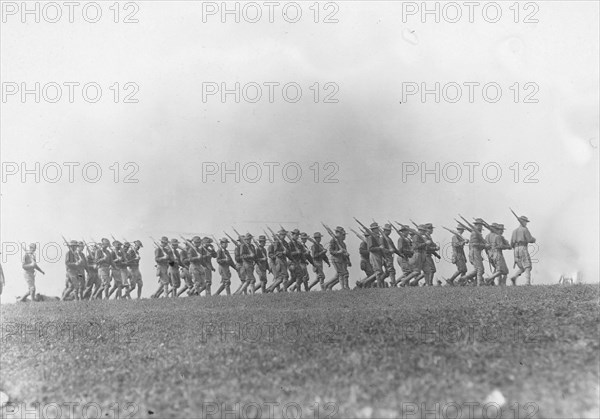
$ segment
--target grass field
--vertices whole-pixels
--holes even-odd
[[[598,384],[600,363],[598,285],[456,288],[438,287],[175,299],[12,304],[1,306],[2,340],[0,388],[12,402],[13,417],[25,417],[22,410],[36,401],[43,416],[54,417],[55,402],[65,418],[70,405],[75,416],[100,417],[306,417],[438,418],[445,417],[598,417]]]

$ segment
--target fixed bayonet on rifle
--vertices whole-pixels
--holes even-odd
[[[229,234],[224,231],[225,236],[230,239],[235,246],[238,247],[240,246],[240,242],[239,244],[238,241],[232,238]]]
[[[475,229],[474,225],[472,224],[465,218],[460,214],[459,215],[459,216],[472,230]]]
[[[353,229],[351,227],[350,230],[351,231],[363,242],[366,243],[366,239]]]
[[[472,232],[472,229],[467,226],[463,223],[456,219],[454,219],[456,222],[466,230],[469,232]]]

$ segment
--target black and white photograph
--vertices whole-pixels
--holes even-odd
[[[78,0],[74,1],[0,0],[0,419],[162,419],[551,419],[600,417],[600,165],[600,2],[594,0],[410,1],[359,0],[317,1]]]

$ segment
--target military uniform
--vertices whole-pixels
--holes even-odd
[[[191,295],[197,293],[201,288],[205,287],[205,268],[203,264],[200,247],[202,241],[200,237],[194,236],[192,239],[192,245],[189,246],[187,250],[187,255],[189,262],[189,273],[191,277],[191,282],[193,283]]]
[[[537,241],[531,234],[526,226],[529,221],[526,216],[517,217],[522,225],[513,231],[510,243],[514,250],[514,257],[515,263],[519,269],[517,273],[511,277],[511,281],[516,285],[516,279],[523,273],[525,273],[526,281],[526,285],[531,285],[531,274],[532,264],[528,249],[528,245]]]
[[[203,277],[206,296],[211,296],[212,278],[212,273],[214,270],[212,263],[212,258],[216,258],[216,253],[212,245],[212,240],[208,237],[204,237],[202,240],[202,245],[199,250],[199,252],[201,259],[201,264],[203,268]]]
[[[311,247],[311,252],[313,263],[313,270],[316,274],[316,279],[309,287],[309,289],[317,283],[319,283],[322,291],[324,288],[324,281],[326,277],[324,271],[323,263],[330,265],[327,255],[327,251],[320,242],[322,235],[320,232],[315,232],[313,236],[314,241]]]
[[[464,250],[465,244],[469,242],[456,234],[452,238],[452,257],[451,261],[457,268],[457,272],[462,275],[467,274],[466,256]]]
[[[169,265],[174,263],[172,252],[168,246],[168,240],[164,236],[161,240],[160,246],[156,247],[155,252],[156,271],[156,275],[158,278],[160,284],[164,286],[168,286],[170,282],[169,273]]]
[[[256,250],[254,246],[251,242],[252,237],[249,233],[244,239],[246,240],[241,244],[240,249],[240,257],[242,261],[242,269],[244,273],[244,281],[245,283],[243,289],[242,289],[245,294],[248,288],[250,293],[254,293],[254,285],[256,281],[254,274],[254,267],[256,256]]]
[[[26,252],[23,258],[22,266],[24,271],[24,278],[26,282],[28,289],[28,294],[32,296],[32,301],[35,297],[36,288],[35,285],[35,274],[36,276],[35,267],[36,263],[35,252],[31,251]]]
[[[230,267],[235,268],[235,265],[231,256],[229,252],[226,247],[229,242],[225,237],[220,240],[220,246],[216,253],[216,259],[219,269],[219,273],[221,277],[221,285],[216,293],[218,295],[224,288],[229,296],[231,292],[230,290],[231,276]]]
[[[488,247],[487,243],[481,233],[481,227],[484,222],[480,219],[476,219],[474,223],[475,227],[471,233],[469,241],[469,262],[474,266],[474,271],[464,277],[465,279],[469,279],[473,277],[477,277],[477,285],[483,285],[483,275],[485,271],[483,263],[482,251]]]
[[[379,233],[379,228],[377,223],[370,224],[371,234],[366,236],[367,248],[369,252],[369,260],[375,274],[376,274],[377,286],[383,287],[383,277],[384,255],[385,247],[383,238]]]
[[[349,275],[348,268],[351,264],[346,245],[343,239],[345,238],[346,233],[344,229],[338,226],[335,231],[337,237],[332,239],[329,244],[329,252],[332,256],[332,260],[336,273],[333,279],[330,281],[333,285],[329,287],[330,289],[339,281],[342,286],[342,289],[349,289],[348,278],[349,280]]]
[[[143,286],[142,274],[139,268],[139,263],[140,259],[139,248],[143,247],[141,242],[138,240],[134,241],[134,246],[130,247],[126,255],[126,262],[128,267],[129,273],[129,284],[131,291],[137,287],[138,287],[138,298],[142,297],[141,296],[141,289]]]
[[[426,230],[427,228],[426,237],[425,260],[423,266],[423,271],[425,275],[426,285],[433,286],[433,279],[436,268],[435,263],[433,259],[433,255],[436,254],[439,247],[434,243],[432,238],[433,226],[430,222],[425,224]]]
[[[101,246],[96,252],[95,257],[97,263],[98,269],[98,273],[101,283],[101,288],[99,291],[100,293],[104,289],[107,299],[109,291],[111,280],[111,276],[110,274],[113,263],[113,256],[112,252],[108,248],[109,243],[107,239],[102,239]],[[95,294],[96,297],[100,296],[100,294]]]
[[[400,254],[398,258],[398,263],[400,266],[402,271],[403,277],[407,276],[412,272],[412,268],[410,264],[410,259],[413,255],[412,246],[410,239],[405,235],[407,230],[407,226],[401,226],[400,229],[401,233],[397,243],[398,243],[397,248]]]
[[[265,249],[266,236],[262,235],[258,237],[259,245],[257,248],[256,246],[255,271],[260,282],[260,286],[263,292],[266,292],[267,276],[267,272],[269,268],[268,263],[268,255],[266,247]]]
[[[80,290],[81,286],[80,281],[80,275],[82,263],[79,255],[77,249],[78,244],[75,240],[68,243],[69,249],[66,254],[65,258],[66,274],[69,284],[70,284],[69,291],[75,291],[75,299],[79,300],[81,295]]]
[[[395,280],[396,273],[394,265],[394,255],[398,252],[390,236],[389,236],[393,227],[389,224],[385,224],[383,234],[381,237],[382,239],[383,249],[383,260],[386,271],[386,276],[388,276],[392,285],[396,285],[396,278]]]
[[[290,261],[289,266],[289,270],[292,284],[295,283],[296,287],[296,291],[301,291],[301,286],[303,279],[303,271],[302,266],[304,255],[303,248],[302,244],[298,241],[300,232],[297,228],[291,232],[292,234],[292,238],[289,244],[289,257]]]
[[[275,284],[284,284],[283,289],[286,290],[286,286],[289,278],[287,258],[289,254],[289,245],[281,236],[273,241],[273,243],[269,248],[269,256],[272,261],[273,271],[275,279]],[[287,232],[279,233],[282,235]]]

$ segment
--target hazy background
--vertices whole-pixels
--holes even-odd
[[[443,246],[451,237],[440,225],[454,228],[456,213],[506,224],[508,238],[517,224],[507,207],[531,218],[530,230],[537,239],[533,283],[556,283],[561,273],[583,272],[585,282],[598,282],[598,79],[598,2],[538,2],[537,24],[515,23],[506,3],[500,23],[487,23],[478,11],[472,24],[464,17],[460,23],[421,23],[419,14],[402,23],[401,2],[340,2],[335,24],[314,23],[309,4],[303,4],[303,18],[296,24],[287,23],[276,8],[275,23],[234,23],[231,15],[224,25],[216,15],[203,24],[201,2],[139,2],[138,24],[115,24],[106,3],[102,20],[92,25],[75,13],[75,22],[21,23],[18,16],[8,16],[1,30],[1,78],[5,82],[98,82],[104,90],[98,104],[85,103],[77,89],[74,103],[35,103],[30,95],[24,104],[14,95],[1,104],[1,161],[19,163],[80,162],[73,184],[68,181],[66,168],[57,184],[11,175],[1,185],[1,237],[6,285],[3,302],[11,302],[27,288],[20,268],[22,254],[8,255],[13,242],[61,243],[60,235],[73,239],[127,238],[143,240],[142,267],[145,297],[156,289],[151,236],[212,233],[221,238],[223,229],[261,234],[265,224],[325,233],[319,222],[356,228],[353,219],[431,222],[437,227],[434,236]],[[478,88],[474,103],[435,103],[430,95],[425,105],[415,96],[401,104],[402,83],[497,82],[504,90],[499,103],[485,103]],[[298,82],[304,89],[299,103],[285,103],[278,87],[273,104],[264,97],[259,103],[221,103],[219,95],[202,102],[202,83],[269,82]],[[215,177],[202,182],[202,162],[281,163],[271,184],[264,169],[262,180],[254,184]],[[436,162],[479,162],[473,183],[469,182],[466,167],[458,183],[412,176],[403,183],[402,162],[424,162],[432,169]],[[47,276],[37,276],[38,292],[59,296],[64,286],[64,246],[58,263],[39,257]],[[132,82],[140,86],[136,104],[113,103],[110,84]],[[314,103],[310,86],[317,82],[338,84],[337,103]],[[514,103],[510,85],[536,82],[538,103]],[[82,180],[81,166],[92,161],[103,167],[102,180],[94,184]],[[304,169],[297,184],[283,181],[280,166],[295,161]],[[357,238],[350,232],[347,240],[352,253],[351,284],[360,277]],[[494,161],[504,170],[498,183],[485,182],[480,167]],[[125,162],[138,164],[137,183],[123,183]],[[325,162],[338,164],[337,183],[323,183]],[[536,183],[523,183],[526,162],[537,164]],[[438,279],[455,271],[449,261],[438,263]],[[109,165],[120,162],[120,182],[114,183]],[[322,166],[318,183],[310,167],[316,161]],[[516,161],[521,169],[519,183],[510,168]],[[506,254],[512,269],[512,252]]]

